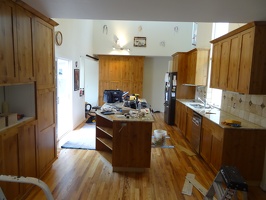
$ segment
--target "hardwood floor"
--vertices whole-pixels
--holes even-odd
[[[176,147],[172,149],[168,148],[153,148],[151,158],[151,167],[143,173],[116,173],[112,172],[111,166],[97,151],[91,150],[83,150],[61,149],[57,159],[48,173],[44,176],[42,180],[47,183],[55,199],[62,200],[75,200],[79,199],[100,200],[110,199],[115,200],[140,200],[144,199],[155,200],[188,200],[203,199],[203,195],[193,186],[193,192],[191,196],[181,194],[186,174],[191,173],[195,174],[197,181],[207,189],[209,188],[216,174],[214,174],[199,155],[190,156],[180,148]],[[162,129],[167,130],[171,143],[176,146],[180,146],[184,147],[190,151],[192,151],[187,142],[177,130],[176,126],[170,126],[164,123],[162,113],[155,113],[154,117],[156,121],[153,125],[153,130],[158,129]],[[259,187],[249,187],[248,197],[252,200],[257,199],[266,199],[266,193],[262,191]],[[34,188],[26,200],[39,199],[37,200],[45,199],[44,193],[38,188]]]

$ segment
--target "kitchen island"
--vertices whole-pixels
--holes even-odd
[[[104,158],[110,162],[113,168],[113,171],[136,171],[140,172],[150,167],[151,151],[152,125],[154,121],[153,117],[151,113],[146,113],[144,117],[137,118],[135,117],[130,117],[128,118],[124,115],[115,113],[117,114],[106,115],[101,113],[101,111],[96,111],[96,149]]]

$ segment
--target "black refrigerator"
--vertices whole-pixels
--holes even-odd
[[[177,76],[177,72],[169,72],[165,74],[165,82],[164,101],[164,119],[166,123],[170,125],[174,125],[175,117],[175,113],[176,95],[176,90]]]

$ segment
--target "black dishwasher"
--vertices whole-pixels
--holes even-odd
[[[200,150],[200,146],[201,130],[202,116],[195,112],[193,112],[192,123],[191,140],[191,144],[192,146],[196,151],[198,154]]]

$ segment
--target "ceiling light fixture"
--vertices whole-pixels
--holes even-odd
[[[123,51],[124,50],[129,52],[131,50],[128,48],[118,47],[114,47],[113,45],[113,50],[118,50]]]

